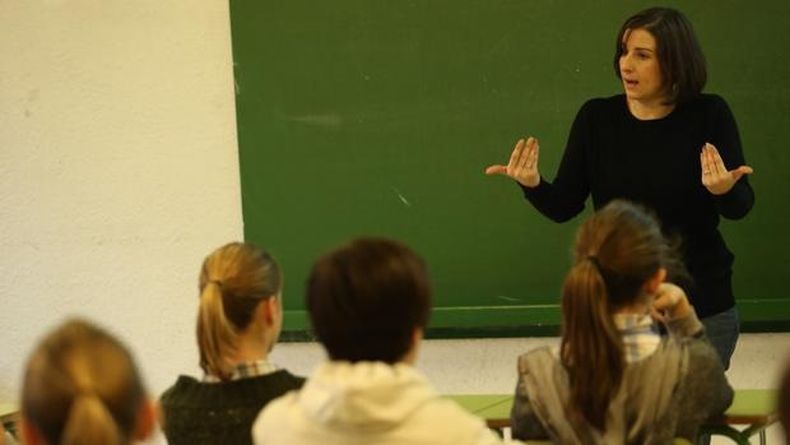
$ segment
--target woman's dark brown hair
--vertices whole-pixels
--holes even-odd
[[[625,367],[621,338],[611,314],[618,309],[631,304],[643,297],[642,286],[670,261],[670,250],[656,220],[644,210],[626,201],[616,200],[608,204],[584,222],[578,231],[574,253],[574,265],[566,276],[562,291],[562,310],[563,318],[561,348],[561,361],[568,373],[571,392],[571,399],[568,409],[572,417],[582,418],[599,430],[604,430],[608,405],[619,387]]]
[[[668,103],[673,104],[681,104],[698,95],[705,86],[707,78],[706,61],[691,23],[682,13],[672,8],[656,7],[641,11],[627,19],[620,29],[617,35],[614,59],[614,70],[618,78],[621,78],[619,62],[624,50],[623,40],[627,33],[636,29],[645,29],[656,39],[658,59],[663,81],[668,93]]]
[[[132,443],[139,414],[146,397],[141,378],[127,349],[110,334],[83,320],[70,320],[50,333],[42,340],[29,359],[24,377],[22,397],[22,412],[25,418],[42,436],[47,443],[69,445],[118,445]]]
[[[282,275],[279,265],[269,253],[251,244],[235,242],[221,247],[212,252],[203,262],[199,278],[200,302],[197,324],[197,335],[200,354],[200,367],[208,374],[226,380],[232,371],[228,358],[236,351],[239,333],[251,323],[255,309],[264,299],[277,297],[282,291]]]
[[[307,286],[306,304],[316,336],[326,349],[331,359],[354,362],[363,361],[381,361],[392,364],[401,360],[411,349],[415,329],[426,327],[431,305],[431,294],[425,264],[412,250],[400,243],[386,239],[372,238],[360,238],[325,255],[314,264]]]

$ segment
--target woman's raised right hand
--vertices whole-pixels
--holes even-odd
[[[510,177],[526,187],[532,188],[538,186],[540,182],[540,175],[538,170],[539,144],[537,138],[530,137],[525,140],[520,138],[513,149],[508,165],[492,165],[486,168],[485,173],[488,175],[504,175]]]

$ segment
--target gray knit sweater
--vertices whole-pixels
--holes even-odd
[[[514,438],[524,439],[550,438],[554,443],[569,444],[602,444],[615,445],[638,444],[669,444],[674,437],[682,437],[694,442],[699,425],[710,417],[723,413],[732,402],[733,391],[726,380],[720,360],[704,335],[704,329],[694,313],[687,317],[669,322],[667,326],[670,335],[664,338],[656,351],[649,357],[627,365],[619,391],[611,402],[607,414],[605,431],[601,432],[583,421],[572,421],[565,408],[570,394],[567,375],[557,355],[547,348],[541,348],[520,356],[518,362],[519,377],[511,416]]]

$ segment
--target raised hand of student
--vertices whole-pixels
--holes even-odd
[[[733,170],[728,171],[716,147],[707,142],[703,147],[700,154],[701,174],[702,183],[713,195],[721,195],[729,192],[737,181],[744,175],[753,173],[753,169],[748,166],[741,166]]]
[[[686,317],[691,314],[692,309],[685,292],[678,286],[674,284],[665,282],[660,284],[657,290],[652,309],[652,316],[659,321],[664,322],[668,320]]]
[[[519,139],[513,150],[509,161],[507,165],[492,165],[486,168],[485,173],[488,175],[505,175],[515,180],[526,187],[536,187],[540,182],[540,175],[538,171],[539,143],[535,137],[530,137],[525,140]]]

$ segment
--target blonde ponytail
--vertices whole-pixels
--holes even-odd
[[[51,444],[79,445],[118,445],[130,443],[136,431],[140,414],[147,399],[142,382],[131,356],[124,346],[108,333],[83,320],[71,320],[57,328],[41,341],[28,360],[24,377],[21,408],[23,416],[41,436],[43,442]]]
[[[254,317],[255,310],[262,301],[280,294],[282,286],[282,277],[278,263],[265,251],[250,244],[234,242],[221,247],[212,252],[203,262],[199,278],[200,300],[197,321],[197,336],[200,353],[200,365],[206,374],[225,380],[229,379],[232,372],[231,359],[237,350],[239,336],[250,324]]]
[[[197,328],[197,334],[200,352],[200,367],[208,374],[224,379],[228,377],[231,371],[229,364],[226,358],[235,352],[237,339],[238,336],[226,316],[223,303],[223,296],[221,286],[219,282],[211,280],[207,282],[202,291],[200,298],[199,312]]]
[[[115,421],[105,405],[96,395],[79,395],[74,399],[62,434],[61,445],[83,445],[88,444],[121,445],[126,442]]]

